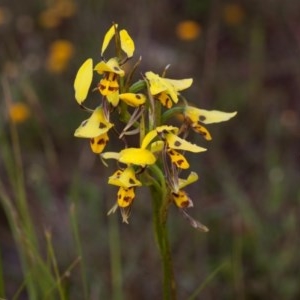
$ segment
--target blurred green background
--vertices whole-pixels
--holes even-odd
[[[178,282],[178,299],[188,299],[201,285],[205,285],[195,299],[300,299],[300,254],[299,250],[300,176],[299,112],[300,108],[300,2],[296,0],[249,1],[193,0],[130,1],[36,0],[2,0],[0,6],[1,115],[0,174],[4,191],[13,199],[14,183],[8,173],[7,162],[12,152],[9,119],[16,125],[19,136],[27,199],[42,254],[46,250],[45,230],[51,232],[54,250],[61,275],[82,255],[82,259],[63,279],[71,299],[84,299],[84,288],[81,283],[83,266],[90,299],[161,299],[161,276],[160,261],[153,234],[151,206],[148,191],[141,189],[134,204],[129,226],[122,224],[118,213],[107,218],[106,213],[115,202],[116,190],[105,183],[112,170],[104,167],[90,151],[88,141],[74,138],[72,133],[86,116],[74,102],[73,81],[78,68],[88,56],[100,61],[100,52],[103,36],[113,21],[129,31],[136,44],[134,61],[143,56],[139,72],[152,71],[160,74],[169,63],[168,78],[195,78],[192,87],[183,93],[190,102],[202,108],[238,112],[237,116],[228,122],[209,127],[213,137],[211,142],[200,141],[209,151],[198,156],[190,156],[191,169],[199,174],[201,180],[187,188],[195,207],[188,212],[210,228],[209,234],[200,233],[189,226],[175,208],[170,210],[169,226],[176,278]],[[24,282],[18,247],[14,240],[6,209],[0,209],[0,234],[2,279],[0,285],[6,293],[0,296],[10,300]],[[73,234],[71,217],[75,207],[81,247]],[[17,299],[29,299],[23,289]],[[113,271],[120,262],[122,270],[120,274]]]

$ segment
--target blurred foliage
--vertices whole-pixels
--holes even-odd
[[[300,202],[299,181],[300,125],[299,121],[300,101],[300,2],[296,0],[284,1],[276,0],[270,1],[166,0],[149,2],[134,0],[125,3],[117,1],[30,0],[26,1],[4,0],[0,6],[0,52],[1,78],[8,86],[13,107],[26,107],[27,115],[16,122],[20,140],[28,204],[38,234],[41,251],[46,254],[45,228],[51,231],[52,241],[61,275],[81,255],[91,299],[160,299],[160,268],[152,233],[149,197],[142,192],[137,197],[130,225],[119,225],[120,219],[117,215],[107,217],[106,212],[114,202],[115,192],[103,181],[111,171],[94,163],[96,159],[81,140],[73,138],[73,132],[84,115],[76,109],[73,92],[73,82],[77,69],[86,57],[99,57],[103,34],[114,20],[129,31],[137,46],[135,57],[142,56],[140,72],[150,70],[159,73],[170,63],[168,73],[171,78],[194,77],[194,86],[185,95],[190,102],[204,108],[238,112],[238,116],[218,129],[212,128],[213,142],[202,145],[210,150],[195,161],[189,160],[200,176],[199,184],[190,188],[189,192],[195,204],[192,214],[210,228],[209,234],[200,234],[189,227],[175,209],[171,211],[169,223],[180,299],[187,299],[214,271],[219,270],[200,291],[200,299],[300,299],[299,277],[299,212]],[[5,212],[1,209],[0,234],[1,256],[5,295],[0,296],[11,299],[23,282],[18,252]],[[82,268],[76,265],[64,280],[70,299],[83,299],[84,289],[81,283]],[[15,116],[4,103],[4,84],[1,90],[1,135],[10,139],[8,121]],[[178,25],[188,21],[198,26],[199,32],[189,39],[184,38],[191,32],[178,34]],[[71,207],[76,208],[81,250],[73,234]],[[5,183],[8,195],[12,193],[2,154],[0,165],[1,181]],[[119,253],[112,253],[113,248],[121,254],[122,276],[116,279],[112,267]],[[116,292],[114,279],[122,285],[122,294]],[[26,293],[22,292],[19,299],[26,299]]]

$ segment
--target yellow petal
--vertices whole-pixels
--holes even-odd
[[[122,29],[124,30],[121,30],[119,34],[120,34],[121,49],[124,51],[129,58],[132,57],[135,49],[135,47],[134,43],[132,39],[126,30]]]
[[[117,200],[119,207],[123,207],[121,208],[127,207],[131,204],[134,199],[135,195],[134,188],[132,187],[128,188],[120,187],[117,196],[118,196],[118,200]]]
[[[109,140],[108,134],[106,133],[103,134],[94,138],[91,138],[90,143],[91,148],[94,153],[98,154],[102,153],[102,152],[104,149]]]
[[[90,58],[83,63],[79,69],[75,78],[74,85],[75,93],[75,97],[76,101],[80,104],[82,104],[86,98],[92,81],[93,75],[93,60]]]
[[[170,133],[169,133],[165,135],[165,137],[170,148],[175,149],[183,150],[184,151],[188,151],[196,153],[202,152],[208,150],[195,144],[193,144],[179,137],[174,134]]]
[[[191,172],[188,177],[187,179],[183,179],[179,178],[179,189],[181,189],[190,184],[198,180],[198,176],[197,173],[193,172]]]
[[[118,24],[113,24],[110,28],[105,35],[102,46],[101,52],[101,56],[103,56],[103,52],[104,53],[112,38],[115,34],[115,30],[118,26]]]
[[[119,170],[109,177],[109,179],[108,183],[114,185],[127,188],[135,186],[141,186],[142,184],[136,177],[134,169],[132,167],[128,167],[123,171]]]
[[[147,72],[146,71],[145,75],[149,82],[150,86],[150,91],[151,95],[156,95],[162,92],[167,90],[167,87],[165,83],[162,79],[161,77],[151,71]]]
[[[199,121],[205,124],[208,124],[222,122],[227,121],[232,118],[238,113],[236,112],[226,112],[215,110],[210,110],[212,111],[197,108],[191,106],[187,106],[185,109],[185,114],[193,123],[197,123]]]
[[[112,104],[114,107],[118,106],[119,102],[119,90],[117,90],[117,91],[106,95],[108,102]]]
[[[193,123],[191,126],[194,131],[202,135],[205,139],[209,141],[213,139],[212,138],[211,135],[207,129],[198,122],[199,123]]]
[[[120,156],[119,161],[123,163],[128,164],[143,165],[141,166],[147,165],[151,165],[155,163],[156,159],[156,157],[149,150],[140,148],[127,148],[120,151]]]
[[[113,124],[107,121],[104,115],[102,107],[97,107],[92,114],[90,118],[82,122],[81,124],[76,130],[74,134],[76,137],[87,138],[94,138],[99,136],[107,132],[113,125]]]
[[[128,105],[130,106],[137,107],[145,103],[146,101],[146,96],[142,94],[128,93],[124,93],[119,95],[119,98],[123,101]]]
[[[174,192],[172,193],[173,199],[176,205],[181,208],[192,207],[193,205],[192,201],[191,200],[188,196],[186,192],[181,190],[176,193]]]
[[[167,133],[169,132],[176,133],[178,132],[178,128],[170,125],[161,125],[163,126],[159,126],[155,129],[148,132],[144,138],[142,142],[141,148],[145,149],[149,144],[158,134],[159,133]]]
[[[158,134],[156,130],[155,129],[150,131],[145,135],[145,136],[142,142],[141,147],[143,149],[147,148],[147,147],[149,144],[157,135]]]
[[[151,143],[150,147],[150,151],[153,153],[162,151],[164,147],[164,142],[162,141],[157,141],[152,143]]]
[[[192,78],[175,80],[173,79],[163,78],[156,74],[150,71],[145,73],[145,75],[149,82],[150,88],[150,92],[152,95],[156,95],[162,92],[164,92],[169,95],[174,103],[178,103],[178,91],[180,91],[187,88],[192,84],[193,80]]]
[[[104,159],[114,159],[119,160],[120,156],[120,153],[116,152],[104,152],[106,153],[102,153],[101,156]]]
[[[169,96],[166,92],[162,92],[156,96],[156,99],[159,100],[162,105],[169,109],[170,108],[173,106],[173,103],[170,97]]]
[[[121,69],[118,62],[116,58],[112,58],[107,61],[108,62],[102,61],[95,66],[94,70],[96,70],[99,74],[103,74],[105,72],[109,72],[117,74],[123,77],[125,74],[124,70]]]
[[[168,149],[167,152],[170,157],[172,163],[176,165],[179,168],[183,169],[187,169],[189,168],[189,164],[185,157],[180,153],[179,152],[174,150],[175,149]]]
[[[188,88],[192,85],[193,81],[193,79],[192,78],[182,79],[177,80],[165,78],[166,81],[171,84],[176,91],[181,91]]]
[[[229,112],[231,113],[214,110],[210,111],[201,109],[201,113],[199,117],[199,119],[202,123],[207,124],[216,123],[220,122],[227,121],[232,118],[238,113],[236,112]]]
[[[156,129],[157,132],[160,133],[172,133],[176,134],[178,131],[179,130],[178,127],[177,127],[170,125],[160,125],[162,126],[158,126]]]

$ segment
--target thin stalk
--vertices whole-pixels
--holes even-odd
[[[56,258],[53,247],[52,243],[52,239],[50,231],[45,230],[45,235],[47,243],[47,247],[50,258],[53,268],[56,279],[58,292],[61,300],[66,300],[65,294],[61,283],[61,278],[58,267]]]
[[[120,241],[119,226],[116,218],[109,218],[109,243],[110,251],[111,269],[112,275],[111,273],[112,283],[112,299],[117,300],[122,300],[123,298],[122,287],[122,271]]]
[[[167,213],[168,205],[166,188],[164,175],[161,171],[158,166],[154,165],[155,166],[151,166],[151,170],[160,183],[159,188],[157,186],[153,186],[150,188],[152,197],[153,209],[153,217],[155,234],[157,241],[162,263],[163,271],[163,299],[168,300],[177,298],[176,293],[176,284],[174,275],[172,259],[169,240],[168,236],[167,221]]]
[[[201,284],[188,299],[189,300],[193,300],[198,299],[199,295],[201,292],[212,280],[228,263],[229,262],[225,262],[219,266],[208,276],[205,279]]]
[[[72,203],[71,206],[70,210],[71,224],[77,252],[81,260],[80,269],[81,267],[81,280],[83,288],[84,298],[84,299],[88,299],[88,290],[87,283],[86,272],[83,261],[83,253],[82,249],[81,242],[78,225],[78,221],[77,216],[75,203]]]

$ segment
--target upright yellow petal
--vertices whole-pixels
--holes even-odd
[[[118,24],[113,24],[110,28],[105,35],[102,45],[101,54],[102,57],[103,55],[103,54],[108,46],[111,40],[115,34],[115,30],[118,26]]]
[[[142,142],[141,147],[143,149],[147,148],[147,147],[152,140],[158,135],[157,131],[155,129],[150,131],[149,131],[145,136]]]
[[[134,43],[132,39],[126,30],[125,31],[124,29],[119,32],[120,36],[121,48],[126,54],[129,58],[132,57],[135,49],[135,47]]]
[[[76,101],[80,104],[82,104],[85,100],[87,96],[92,80],[93,76],[93,61],[90,57],[82,64],[77,73],[75,79],[74,83],[75,97]]]

